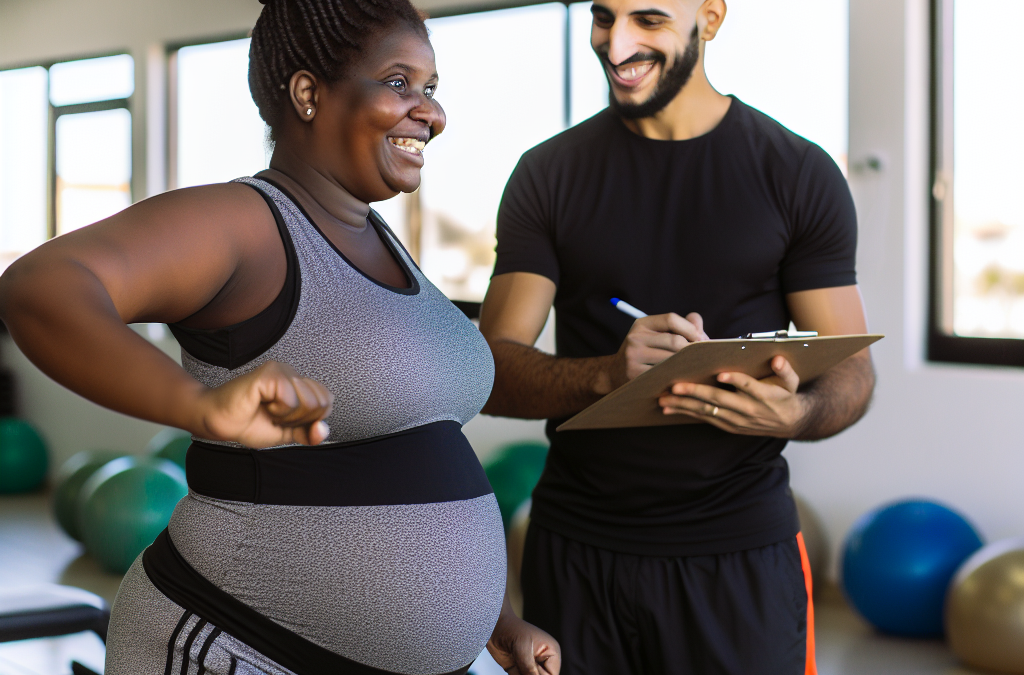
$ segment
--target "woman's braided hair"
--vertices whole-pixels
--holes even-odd
[[[412,27],[426,37],[427,31],[422,16],[408,0],[259,0],[265,5],[252,32],[248,78],[251,93],[261,116],[273,131],[284,108],[283,101],[288,98],[288,83],[292,75],[299,70],[307,70],[328,83],[338,81],[369,41],[388,29],[400,24]]]

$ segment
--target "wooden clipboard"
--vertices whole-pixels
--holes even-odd
[[[559,426],[556,431],[673,425],[699,422],[683,415],[664,415],[656,400],[676,382],[688,382],[714,385],[718,374],[725,372],[741,372],[759,379],[772,375],[770,361],[780,355],[787,358],[803,383],[811,381],[835,365],[884,337],[878,334],[800,338],[740,339],[711,340],[688,344],[676,354],[613,391]]]

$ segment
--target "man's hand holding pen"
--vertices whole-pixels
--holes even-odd
[[[798,392],[800,380],[790,363],[779,355],[770,362],[774,374],[761,380],[736,372],[721,373],[717,379],[720,384],[731,385],[731,390],[714,386],[680,382],[675,384],[657,401],[666,415],[684,415],[736,434],[792,438],[798,435],[811,407],[805,397]],[[612,390],[670,357],[689,343],[708,340],[701,315],[695,312],[689,313],[685,318],[673,313],[650,316],[616,297],[610,301],[620,311],[637,318],[619,350],[611,376]]]
[[[617,298],[612,298],[612,304],[620,311],[637,318],[619,349],[609,374],[611,389],[618,387],[675,354],[687,344],[709,339],[703,328],[703,320],[700,314],[692,312],[683,317],[675,313],[662,314],[650,316]]]

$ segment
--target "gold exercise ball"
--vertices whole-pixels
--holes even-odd
[[[513,513],[506,537],[507,558],[508,564],[507,591],[511,605],[518,615],[522,617],[522,595],[520,583],[520,579],[526,535],[530,520],[529,516],[532,500],[528,499]]]
[[[1024,538],[998,542],[982,548],[968,559],[957,572],[951,584],[946,603],[945,616],[947,637],[953,651],[966,664],[989,671],[1012,674],[1024,674]]]
[[[798,495],[794,493],[801,530],[812,574],[814,593],[817,597],[823,587],[829,559],[829,545],[821,519],[808,502]]]

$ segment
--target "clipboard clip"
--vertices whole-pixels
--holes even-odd
[[[786,330],[753,333],[748,333],[740,339],[765,340],[769,340],[793,338],[795,339],[804,338],[811,338],[819,336],[816,331],[796,331],[790,332]]]

